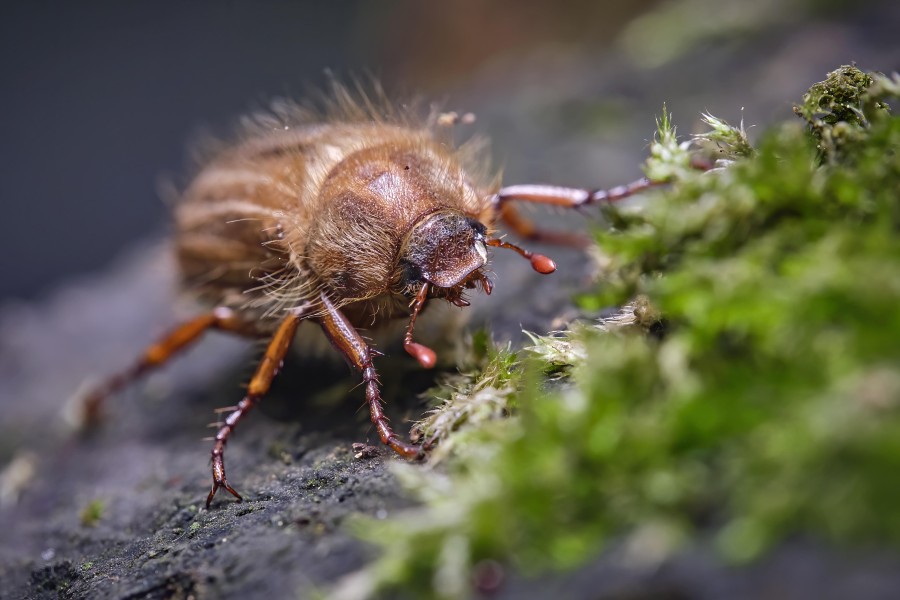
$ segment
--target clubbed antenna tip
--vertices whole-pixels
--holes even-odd
[[[533,269],[539,273],[544,274],[549,274],[554,272],[557,267],[555,261],[544,255],[530,252],[513,244],[497,239],[487,239],[486,244],[490,246],[504,248],[513,250],[523,257],[529,260]]]

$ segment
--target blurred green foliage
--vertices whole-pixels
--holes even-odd
[[[414,597],[467,597],[486,580],[482,575],[495,560],[526,573],[577,566],[613,542],[636,563],[659,560],[698,534],[712,540],[728,560],[749,561],[789,535],[800,533],[837,544],[872,543],[900,546],[900,301],[900,119],[890,115],[884,100],[900,95],[899,81],[845,67],[811,90],[798,112],[807,121],[776,126],[751,148],[743,131],[709,116],[710,132],[688,144],[678,140],[665,114],[647,166],[649,175],[675,181],[636,205],[607,208],[614,229],[600,233],[602,284],[581,302],[595,309],[639,299],[621,315],[556,337],[534,338],[534,347],[517,354],[483,349],[443,400],[435,415],[480,414],[470,403],[481,396],[491,403],[485,418],[429,420],[422,429],[454,447],[436,467],[401,465],[397,474],[423,497],[422,507],[387,521],[359,521],[357,533],[381,546],[378,561],[336,593],[340,597],[358,596],[386,586]],[[703,172],[688,167],[699,159],[717,167]]]

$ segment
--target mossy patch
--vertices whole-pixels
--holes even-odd
[[[527,573],[577,566],[614,541],[652,540],[656,558],[700,535],[713,542],[727,560],[750,561],[790,535],[801,534],[839,544],[900,544],[900,370],[900,119],[889,114],[883,101],[900,96],[899,81],[845,67],[811,90],[799,112],[807,122],[775,126],[751,147],[744,130],[708,116],[711,132],[693,141],[680,141],[665,113],[647,165],[648,175],[673,182],[637,204],[606,208],[613,228],[599,233],[601,284],[580,299],[584,307],[597,309],[634,302],[620,315],[551,337],[535,337],[533,348],[514,353],[489,348],[439,395],[443,404],[419,429],[445,449],[437,466],[399,465],[398,474],[425,504],[394,519],[357,521],[356,532],[381,546],[376,563],[337,592],[344,597],[361,596],[380,588],[402,589],[412,597],[469,597],[484,565],[507,565]],[[853,128],[853,136],[836,137],[841,128]]]
[[[887,117],[890,109],[886,100],[892,98],[896,99],[900,90],[900,80],[896,76],[892,79],[883,76],[863,72],[854,66],[846,65],[831,72],[824,81],[814,84],[804,96],[802,103],[794,107],[794,112],[808,123],[810,131],[817,141],[817,146],[825,160],[832,162],[840,161],[846,147],[865,138],[871,122]],[[851,147],[849,153],[854,153]]]

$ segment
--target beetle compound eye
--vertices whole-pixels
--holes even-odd
[[[418,265],[408,261],[400,261],[400,267],[402,270],[402,279],[404,286],[410,286],[421,282],[423,278],[421,270]]]

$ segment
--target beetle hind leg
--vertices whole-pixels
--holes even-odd
[[[214,329],[246,336],[255,336],[259,334],[252,324],[240,319],[231,309],[219,307],[206,314],[196,317],[177,326],[146,349],[132,366],[108,378],[77,393],[71,402],[78,414],[75,418],[79,429],[87,429],[102,421],[103,408],[107,398],[120,391],[147,373],[160,367],[198,341],[203,334],[210,329]]]

